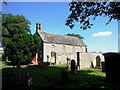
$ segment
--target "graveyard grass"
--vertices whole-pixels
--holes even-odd
[[[37,66],[25,67],[21,67],[21,84],[15,84],[15,79],[13,77],[13,67],[5,67],[5,65],[2,69],[2,80],[3,88],[13,89],[22,90],[25,88],[27,82],[27,78],[26,77],[27,73],[31,73],[33,78],[33,90],[39,90],[41,88],[110,88],[110,85],[105,82],[105,73],[100,70],[102,69],[96,69],[90,68],[92,69],[79,70],[76,74],[72,74],[70,71],[70,69],[67,69],[67,70],[69,77],[68,82],[64,84],[61,81],[61,74],[62,70],[64,70],[66,69],[66,65],[63,65],[59,66],[49,66],[46,68],[40,68]],[[4,86],[8,85],[7,86],[7,87]]]

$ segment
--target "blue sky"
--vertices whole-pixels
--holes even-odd
[[[30,26],[32,34],[35,33],[36,30],[35,25],[36,22],[42,22],[42,31],[47,32],[53,33],[60,34],[74,33],[79,34],[84,37],[84,41],[85,43],[88,47],[88,51],[91,52],[95,51],[96,52],[102,51],[103,52],[109,52],[118,51],[118,22],[114,20],[107,25],[106,24],[108,20],[108,18],[104,17],[99,17],[95,20],[90,22],[94,23],[93,24],[93,27],[90,29],[86,30],[82,30],[79,28],[79,24],[76,23],[75,27],[71,30],[70,28],[65,25],[65,22],[69,14],[70,14],[69,9],[69,2],[10,2],[6,5],[2,5],[2,12],[6,14],[8,13],[12,13],[14,15],[22,15],[31,22],[31,24]]]

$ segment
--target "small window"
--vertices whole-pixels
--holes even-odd
[[[41,30],[41,27],[39,27],[39,30]]]
[[[55,52],[55,45],[52,45],[51,50],[53,52]]]

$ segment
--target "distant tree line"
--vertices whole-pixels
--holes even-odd
[[[78,34],[70,33],[69,33],[65,35],[70,36],[76,37],[80,39],[84,39],[84,37]]]

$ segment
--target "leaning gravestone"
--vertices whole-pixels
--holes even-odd
[[[71,60],[71,73],[76,73],[76,65],[75,60]]]

